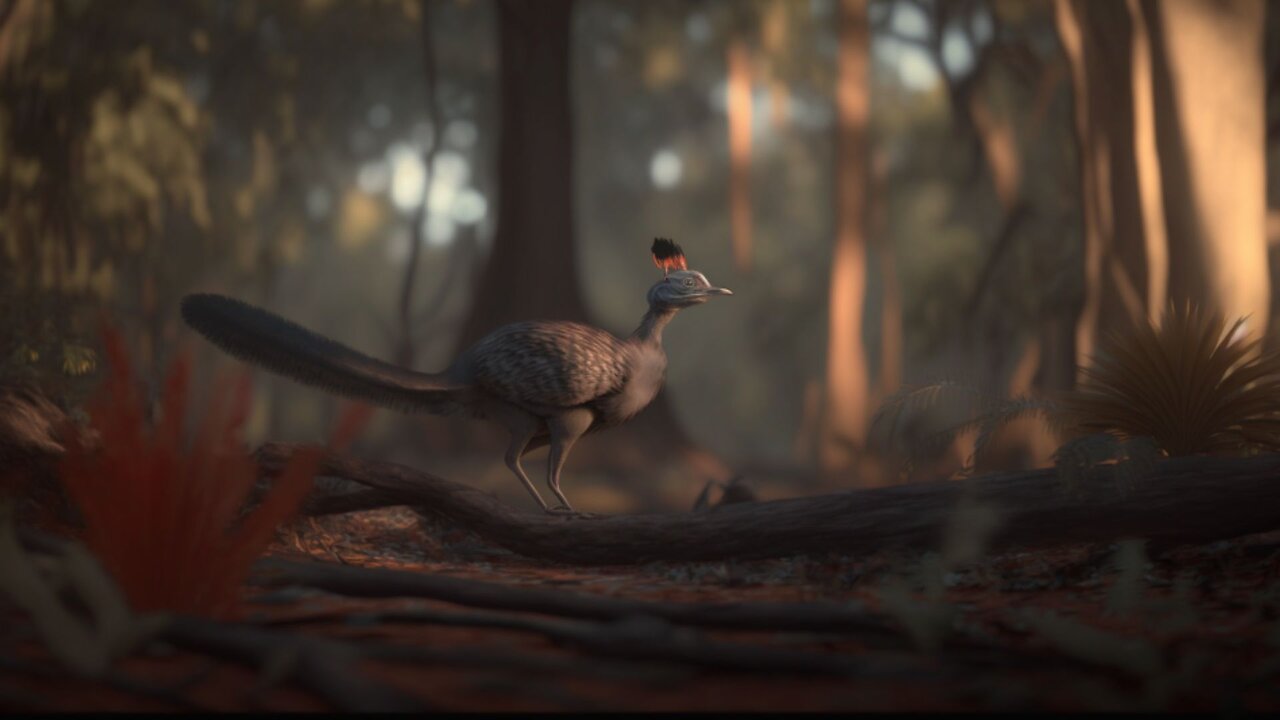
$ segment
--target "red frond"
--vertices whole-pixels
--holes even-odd
[[[328,442],[328,447],[333,450],[343,450],[347,448],[369,423],[376,409],[366,403],[356,402],[350,402],[341,413]]]
[[[190,441],[184,436],[190,386],[190,357],[183,352],[173,362],[164,385],[158,423],[147,423],[122,336],[107,323],[102,332],[110,369],[89,408],[92,426],[101,436],[100,447],[90,448],[71,440],[60,469],[64,485],[84,517],[83,539],[124,590],[135,610],[176,612],[222,617],[235,614],[241,588],[253,561],[268,548],[276,528],[298,510],[320,462],[320,450],[296,456],[257,508],[242,519],[239,514],[258,477],[258,469],[242,444],[241,432],[248,417],[252,396],[246,373],[230,389],[224,380],[215,381],[209,407]]]

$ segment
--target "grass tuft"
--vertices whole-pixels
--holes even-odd
[[[1091,367],[1084,368],[1082,385],[1063,403],[1068,421],[1083,433],[1111,433],[1123,439],[1148,437],[1169,456],[1200,454],[1241,454],[1261,450],[1280,450],[1280,355],[1258,353],[1259,339],[1241,339],[1245,318],[1228,326],[1222,315],[1187,305],[1171,307],[1160,324],[1140,323],[1127,331],[1110,333]]]

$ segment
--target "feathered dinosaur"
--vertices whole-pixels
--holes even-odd
[[[517,322],[500,327],[460,354],[449,367],[438,373],[419,372],[377,360],[262,309],[216,294],[192,294],[183,299],[181,310],[185,322],[222,349],[242,359],[305,384],[401,410],[444,415],[462,413],[500,423],[512,436],[505,456],[506,464],[547,512],[575,512],[560,487],[560,472],[574,443],[586,433],[625,422],[653,401],[663,382],[667,363],[661,331],[680,310],[732,292],[712,285],[702,273],[688,269],[683,251],[672,241],[659,238],[652,245],[653,260],[665,275],[647,291],[648,309],[636,330],[624,340],[593,326],[574,322],[543,320]],[[519,462],[524,454],[545,444],[550,445],[547,482],[561,505],[549,508]]]

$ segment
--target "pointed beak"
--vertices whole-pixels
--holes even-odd
[[[733,292],[727,288],[722,288],[712,287],[705,290],[706,294],[711,295],[733,295]]]

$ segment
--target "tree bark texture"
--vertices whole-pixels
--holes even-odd
[[[573,124],[571,99],[570,36],[573,0],[500,0],[497,6],[501,54],[500,85],[499,192],[496,229],[492,249],[476,289],[472,309],[459,337],[458,349],[465,348],[494,329],[512,321],[539,319],[586,321],[588,314],[579,282],[574,229]]]

